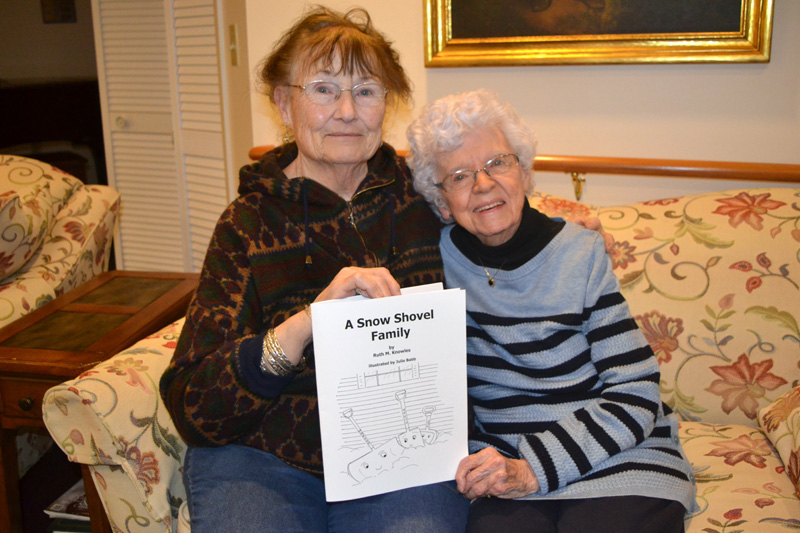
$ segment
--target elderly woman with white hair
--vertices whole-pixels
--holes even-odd
[[[559,219],[550,219],[528,205],[527,196],[533,188],[532,169],[536,141],[528,128],[509,105],[500,102],[494,93],[480,90],[442,98],[429,105],[407,131],[411,148],[408,159],[416,187],[447,225],[442,231],[440,244],[447,287],[463,287],[467,294],[468,374],[469,397],[474,409],[474,424],[469,443],[470,455],[461,461],[456,476],[458,490],[472,500],[468,531],[537,531],[682,532],[684,515],[695,506],[694,478],[678,439],[678,420],[660,400],[658,361],[631,316],[599,234]]]

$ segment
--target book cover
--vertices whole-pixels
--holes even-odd
[[[404,290],[402,296],[374,299],[356,297],[312,304],[312,318],[326,494],[327,501],[341,501],[454,479],[459,461],[468,454],[467,437],[466,336],[465,292],[458,289],[443,290],[441,283]]]

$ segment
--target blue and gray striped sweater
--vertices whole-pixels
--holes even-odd
[[[468,387],[475,414],[475,430],[470,437],[470,454],[490,446],[510,457],[527,459],[538,479],[541,489],[525,498],[585,498],[605,496],[640,495],[680,501],[689,511],[695,508],[694,477],[678,440],[678,421],[674,414],[665,415],[659,392],[659,371],[656,359],[631,315],[599,235],[568,222],[538,254],[517,268],[494,272],[495,287],[488,286],[487,270],[464,255],[451,240],[452,226],[444,229],[440,244],[444,263],[446,286],[466,288],[468,344]]]

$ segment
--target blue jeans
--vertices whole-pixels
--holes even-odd
[[[447,482],[402,490],[371,497],[342,502],[326,503],[323,482],[311,474],[287,465],[272,455],[249,447],[230,445],[218,448],[189,448],[184,465],[184,479],[187,490],[192,533],[254,532],[407,533],[461,533],[465,532],[470,502],[456,491],[455,482]]]

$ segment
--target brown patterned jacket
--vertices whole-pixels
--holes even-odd
[[[309,365],[302,373],[285,378],[265,375],[259,367],[263,334],[312,301],[344,266],[386,266],[403,287],[442,280],[442,265],[438,246],[441,223],[423,199],[413,189],[409,170],[391,147],[384,145],[368,163],[368,174],[349,202],[318,183],[306,178],[288,179],[281,171],[298,155],[295,143],[268,152],[260,162],[241,168],[239,197],[224,211],[216,227],[204,263],[199,287],[190,308],[172,361],[161,381],[161,394],[182,437],[192,446],[220,446],[234,443],[264,450],[292,465],[322,476],[322,465],[313,344],[305,352]]]

